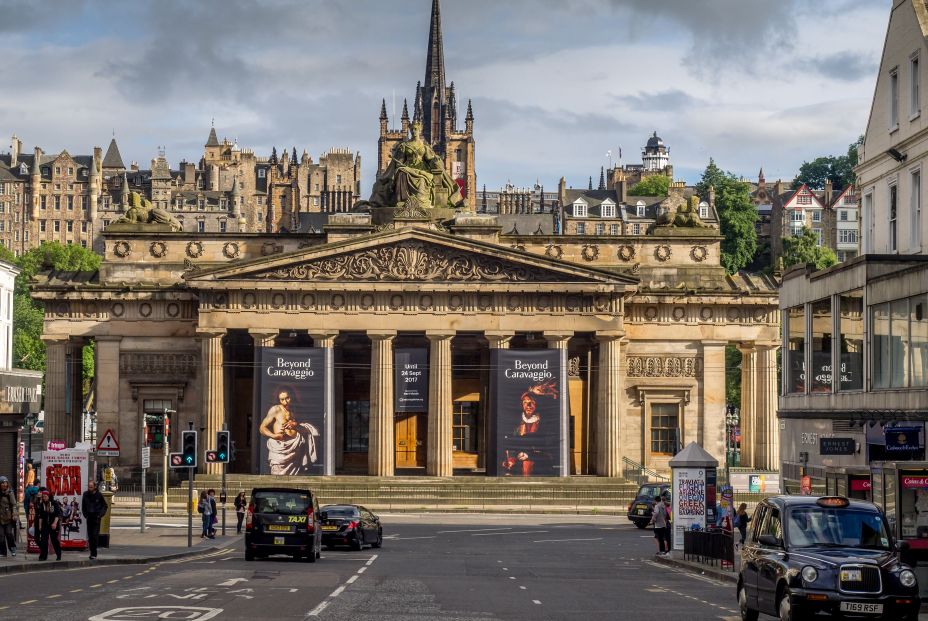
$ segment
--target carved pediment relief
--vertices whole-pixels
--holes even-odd
[[[322,257],[254,274],[256,278],[288,280],[340,281],[446,281],[462,282],[481,281],[542,282],[577,280],[577,277],[490,256],[411,239],[391,244],[364,249],[338,255]]]

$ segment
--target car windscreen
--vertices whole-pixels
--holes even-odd
[[[312,498],[309,493],[292,491],[258,491],[252,495],[256,513],[269,513],[287,515],[294,515],[305,514],[312,505]]]
[[[350,507],[329,507],[321,509],[321,512],[325,514],[327,518],[356,518],[360,516],[358,509]]]
[[[643,496],[649,499],[653,500],[654,497],[660,495],[661,491],[661,486],[657,485],[644,485],[640,487],[638,492],[638,496]]]
[[[884,521],[879,513],[872,511],[862,511],[845,508],[816,507],[795,507],[788,513],[787,531],[791,547],[810,547],[814,546],[835,547],[854,547],[866,549],[890,549],[890,540]]]

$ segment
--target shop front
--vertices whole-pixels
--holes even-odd
[[[922,598],[928,597],[928,462],[883,462],[873,464],[871,468],[872,484],[872,499],[885,513],[896,540],[906,542],[910,548],[903,559],[914,566],[919,582]]]
[[[27,454],[26,443],[28,439],[28,432],[22,433],[28,414],[38,415],[41,407],[42,374],[38,372],[18,369],[0,370],[0,475],[7,476],[19,493],[23,488],[22,481]]]
[[[827,467],[825,473],[825,495],[834,495],[863,500],[872,501],[871,491],[872,485],[869,467]]]

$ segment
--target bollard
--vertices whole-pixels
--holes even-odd
[[[114,502],[114,492],[108,490],[101,492],[107,504],[107,511],[101,520],[98,547],[105,548],[109,548],[110,540],[110,519]]]

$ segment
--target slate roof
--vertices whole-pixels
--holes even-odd
[[[497,216],[499,225],[503,234],[534,235],[554,235],[554,214],[550,213],[539,213],[537,214],[501,214]]]
[[[216,132],[214,127],[212,126],[205,147],[211,147],[220,146]]]
[[[126,168],[121,157],[115,138],[112,138],[102,162],[102,166],[105,168],[125,169]]]

